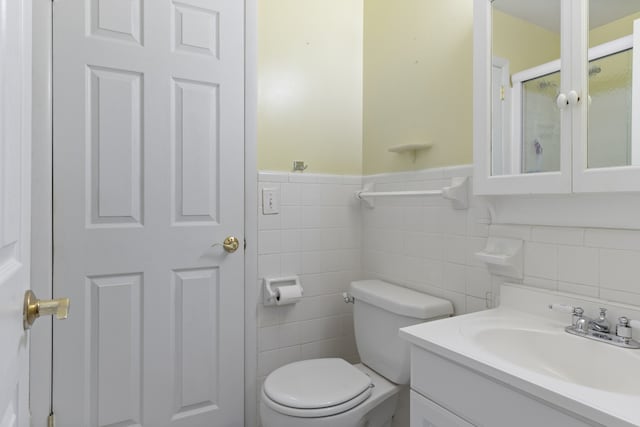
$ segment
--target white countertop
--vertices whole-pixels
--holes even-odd
[[[541,306],[552,302],[573,303],[591,309],[590,305],[603,305],[601,301],[586,299],[575,301],[569,295],[508,285],[502,289],[503,302],[500,308],[411,326],[400,330],[400,336],[415,345],[514,387],[550,403],[607,426],[614,427],[640,426],[640,350],[622,349],[610,345],[571,335],[564,332],[564,327],[568,325],[570,316],[558,315],[547,310],[550,315],[540,316],[544,312]],[[610,391],[617,388],[616,384],[609,384],[610,390],[586,386],[592,378],[585,378],[582,384],[573,382],[535,362],[535,358],[527,358],[529,350],[516,347],[519,343],[507,340],[493,349],[476,333],[506,327],[510,333],[538,334],[545,339],[549,337],[560,347],[550,346],[535,357],[544,357],[544,351],[575,351],[578,356],[576,362],[587,376],[594,370],[605,370],[596,373],[596,382],[608,379],[606,372],[619,356],[626,366],[613,366],[618,379],[625,378],[623,393]],[[534,307],[528,312],[522,310],[523,298]],[[602,358],[606,360],[588,360],[595,355]],[[617,311],[624,311],[629,307],[619,306]],[[552,365],[554,357],[549,357]]]

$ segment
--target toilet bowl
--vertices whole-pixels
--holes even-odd
[[[262,390],[260,409],[260,415],[263,427],[314,427],[318,426],[347,427],[365,426],[370,427],[384,427],[389,425],[395,410],[399,386],[395,385],[362,364],[352,365],[341,359],[313,359],[288,365],[273,372],[278,379],[271,382],[272,376],[266,380]],[[280,378],[291,375],[296,375],[297,381],[281,383]],[[308,375],[300,375],[303,370]]]
[[[354,325],[357,347],[363,363],[353,365],[340,358],[314,359],[291,363],[275,370],[266,378],[261,391],[260,404],[260,416],[263,427],[390,427],[396,408],[401,387],[409,383],[409,345],[398,337],[398,328],[450,316],[453,312],[451,302],[378,280],[351,282],[350,292],[354,300]]]

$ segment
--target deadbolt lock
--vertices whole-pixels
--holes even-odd
[[[35,321],[35,320],[43,316],[55,315],[57,319],[62,320],[68,317],[70,302],[68,298],[64,298],[48,300],[38,300],[34,293],[30,290],[25,292],[23,311],[23,325],[25,330],[29,330]]]

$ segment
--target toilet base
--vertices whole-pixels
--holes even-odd
[[[353,365],[371,377],[374,387],[371,395],[366,401],[354,408],[343,413],[327,417],[311,418],[294,417],[279,413],[270,408],[261,400],[260,407],[260,419],[263,427],[390,427],[397,405],[400,387],[390,382],[361,363]]]

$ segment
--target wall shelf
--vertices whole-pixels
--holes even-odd
[[[402,144],[393,146],[388,148],[389,152],[397,153],[412,152],[413,154],[413,161],[416,162],[417,152],[420,151],[426,150],[431,148],[433,144],[429,143],[411,143],[409,144]]]

